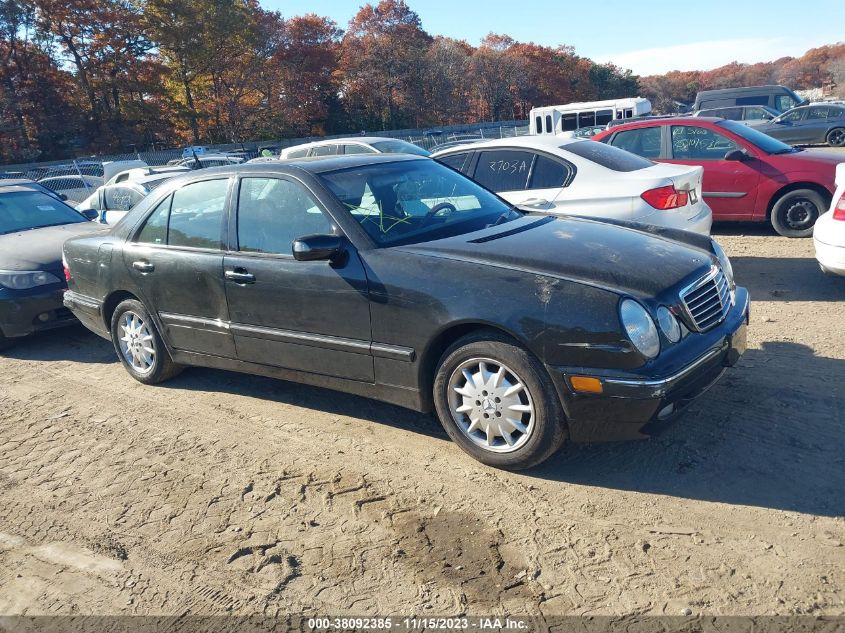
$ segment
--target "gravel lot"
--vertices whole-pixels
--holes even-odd
[[[811,240],[787,240],[755,226],[730,226],[714,231],[732,258],[739,283],[749,288],[753,299],[748,351],[738,366],[659,438],[637,443],[567,447],[545,466],[519,475],[480,466],[451,443],[433,418],[358,398],[272,380],[208,370],[190,370],[163,387],[144,387],[121,369],[109,344],[79,327],[26,340],[0,360],[0,614],[81,614],[282,613],[382,615],[416,614],[682,614],[845,614],[845,279],[823,277],[815,264]]]

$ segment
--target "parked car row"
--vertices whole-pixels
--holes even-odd
[[[643,438],[709,388],[744,353],[749,311],[749,293],[735,284],[730,260],[708,233],[717,202],[740,200],[745,214],[756,218],[765,207],[788,229],[803,228],[830,205],[814,232],[821,268],[845,274],[845,166],[793,148],[733,120],[689,117],[626,123],[595,136],[597,140],[530,137],[477,142],[440,150],[430,158],[365,139],[372,151],[356,151],[354,139],[335,139],[248,164],[233,159],[213,168],[112,166],[104,171],[105,184],[76,211],[55,196],[20,184],[0,189],[0,349],[29,333],[78,321],[110,342],[128,374],[146,385],[166,381],[187,366],[204,366],[270,376],[325,387],[436,413],[449,436],[472,457],[499,468],[522,469],[546,460],[564,442]],[[707,177],[715,163],[728,163],[734,174],[722,183]],[[805,180],[829,169],[831,185]],[[190,157],[196,167],[210,153]]]

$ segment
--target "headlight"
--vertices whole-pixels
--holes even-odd
[[[670,342],[675,343],[680,340],[681,334],[681,330],[678,321],[669,309],[665,306],[659,306],[657,313],[657,320],[660,328],[663,333]]]
[[[620,305],[620,318],[630,340],[636,349],[649,359],[656,357],[660,351],[660,343],[657,329],[654,322],[644,307],[634,300],[625,298]]]
[[[0,271],[0,286],[14,290],[24,290],[33,288],[39,286],[60,283],[60,280],[54,275],[48,272],[40,271]]]
[[[719,244],[715,240],[711,240],[713,251],[717,258],[731,290],[735,288],[734,276],[731,263],[727,255]]]

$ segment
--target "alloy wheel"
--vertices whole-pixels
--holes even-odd
[[[119,325],[122,335],[119,339],[120,348],[125,361],[137,372],[141,374],[149,373],[155,367],[156,355],[153,336],[149,326],[141,316],[131,311],[126,311],[120,318]]]
[[[500,362],[489,358],[474,358],[461,363],[451,374],[448,385],[448,396],[450,413],[461,432],[476,445],[485,450],[500,453],[513,452],[524,446],[534,431],[536,414],[533,400],[525,384],[513,370]]]

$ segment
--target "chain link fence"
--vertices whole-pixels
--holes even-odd
[[[268,155],[278,156],[281,150],[288,147],[318,140],[351,138],[357,135],[346,134],[322,137],[309,137],[271,141],[203,146],[202,154],[193,154],[181,149],[130,152],[77,158],[68,160],[0,166],[0,182],[21,179],[34,180],[63,197],[70,203],[76,205],[86,200],[105,183],[113,172],[131,168],[157,168],[182,165],[190,169],[223,165]],[[496,139],[527,135],[530,129],[524,120],[422,129],[410,129],[378,132],[369,134],[404,140],[430,151],[446,145],[485,139]],[[173,170],[174,175],[180,172]]]

